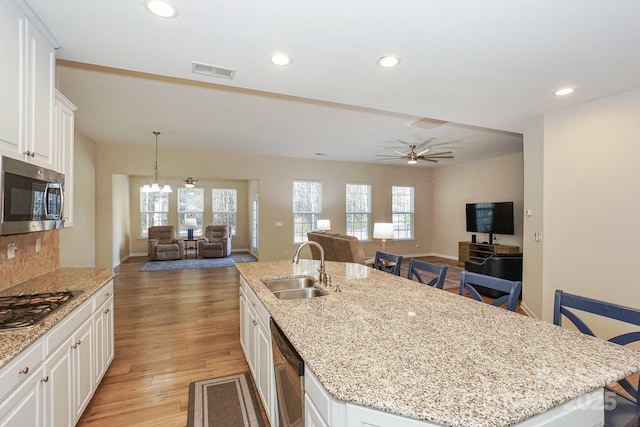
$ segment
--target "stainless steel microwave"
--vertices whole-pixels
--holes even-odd
[[[1,204],[0,235],[7,235],[50,230],[63,228],[64,175],[55,171],[44,168],[3,156],[0,156],[0,178]]]

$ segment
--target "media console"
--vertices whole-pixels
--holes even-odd
[[[520,248],[517,246],[494,244],[474,243],[466,241],[464,242],[459,242],[458,247],[458,265],[464,268],[464,262],[467,260],[472,260],[477,262],[481,262],[486,258],[494,254],[513,254],[520,253]]]

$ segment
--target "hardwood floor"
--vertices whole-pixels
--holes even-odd
[[[249,371],[239,341],[239,309],[238,274],[235,267],[223,268],[142,273],[137,272],[147,258],[134,258],[115,269],[115,359],[77,426],[187,426],[188,385],[193,381]]]
[[[235,267],[142,273],[138,271],[147,259],[140,257],[130,259],[115,269],[115,359],[77,426],[181,426],[187,426],[188,385],[193,381],[229,375],[249,371],[239,341],[239,275]],[[455,261],[431,257],[422,259],[454,265]],[[269,425],[263,412],[264,425]],[[460,274],[454,269],[451,274]]]

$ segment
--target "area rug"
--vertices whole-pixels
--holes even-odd
[[[234,259],[230,258],[205,258],[201,259],[189,259],[177,260],[155,261],[149,261],[138,271],[143,272],[167,271],[170,270],[197,269],[202,269],[224,267],[230,267],[235,265]]]
[[[251,379],[247,373],[193,382],[189,386],[188,416],[187,427],[264,427],[260,408]]]

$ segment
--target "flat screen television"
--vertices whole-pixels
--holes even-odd
[[[490,234],[489,242],[493,242],[493,234],[497,234],[514,235],[514,225],[513,202],[489,202],[485,203],[470,203],[466,204],[466,227],[468,232],[486,233]]]

